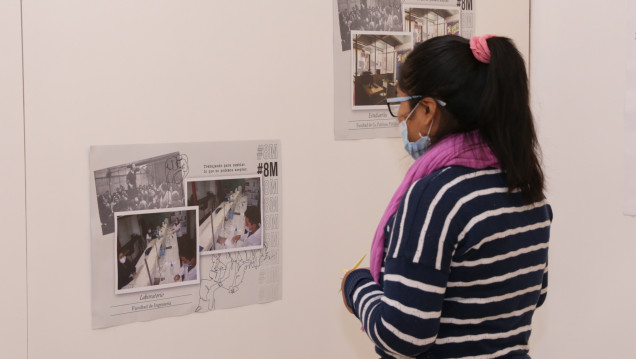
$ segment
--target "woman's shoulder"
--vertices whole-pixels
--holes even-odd
[[[449,166],[444,167],[417,181],[412,185],[412,193],[427,197],[434,196],[441,193],[453,197],[461,197],[475,191],[493,187],[506,187],[505,174],[499,169],[493,168],[477,169],[460,166]]]
[[[414,183],[411,189],[409,201],[410,205],[416,205],[429,211],[428,207],[434,209],[436,213],[447,214],[468,219],[485,212],[503,208],[523,208],[527,206],[531,208],[543,208],[540,215],[552,218],[551,209],[546,199],[529,204],[524,199],[521,191],[517,190],[510,191],[508,187],[505,174],[502,170],[494,168],[476,169],[458,166],[449,166],[436,171]]]

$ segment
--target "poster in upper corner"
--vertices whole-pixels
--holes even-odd
[[[470,38],[474,32],[474,8],[476,0],[334,0],[333,43],[334,65],[334,125],[335,139],[340,140],[391,137],[399,137],[398,121],[390,115],[386,105],[386,98],[397,97],[397,81],[401,66],[414,46],[430,38],[443,35],[455,35]]]
[[[92,328],[101,328],[166,317],[269,302],[282,298],[281,228],[280,223],[281,202],[280,141],[255,141],[161,144],[109,146],[92,146],[90,152],[90,181],[92,292]]]
[[[636,3],[628,1],[627,22],[627,65],[625,109],[625,161],[625,187],[624,215],[636,215]]]

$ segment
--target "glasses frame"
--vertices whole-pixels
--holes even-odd
[[[424,96],[418,95],[412,95],[414,96],[395,97],[386,99],[388,109],[391,116],[397,118],[398,116],[397,114],[393,114],[393,112],[391,109],[391,105],[394,104],[398,103],[399,104],[405,101],[424,98]],[[432,98],[442,107],[446,107],[446,102],[443,101],[435,98]]]

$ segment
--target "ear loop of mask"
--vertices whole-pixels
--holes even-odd
[[[427,134],[426,138],[427,137],[430,137],[430,132],[432,128],[432,125],[434,121],[434,119],[431,119],[431,124],[430,122],[429,128]],[[418,131],[419,136],[422,138],[425,137],[420,133],[422,132]]]
[[[422,101],[418,101],[414,108],[412,109],[405,119],[405,121],[407,121],[419,105],[421,102]],[[428,135],[425,137],[430,137],[430,132],[432,128],[432,123],[433,125],[434,120],[431,120],[427,134]],[[421,139],[422,138],[424,137],[421,133],[421,131],[417,131]]]

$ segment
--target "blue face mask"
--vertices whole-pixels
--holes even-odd
[[[400,122],[399,125],[401,131],[401,135],[404,145],[405,150],[409,153],[413,159],[417,160],[421,156],[430,148],[431,143],[429,135],[432,125],[432,120],[429,127],[427,135],[423,136],[419,132],[420,138],[415,142],[410,142],[408,138],[408,129],[406,124],[408,120],[415,110],[419,104],[419,102],[409,114],[405,120]]]

